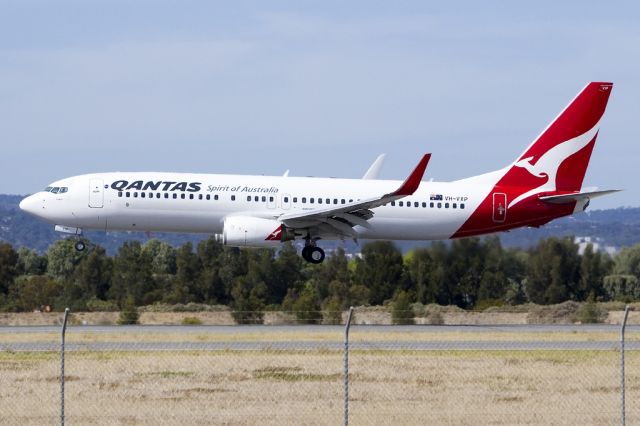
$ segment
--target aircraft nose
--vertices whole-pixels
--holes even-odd
[[[37,216],[41,211],[43,206],[41,202],[37,198],[34,194],[23,199],[19,204],[19,208],[23,211],[29,214]]]

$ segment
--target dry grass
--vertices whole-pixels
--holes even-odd
[[[341,423],[342,403],[342,353],[329,351],[285,352],[220,352],[105,353],[72,353],[67,356],[67,413],[69,424],[336,424]],[[500,424],[615,424],[618,409],[617,353],[612,352],[568,352],[546,351],[522,352],[358,352],[351,355],[351,424]],[[0,358],[0,398],[4,422],[11,424],[54,423],[58,404],[57,357],[53,354],[2,354]],[[631,353],[628,359],[630,425],[640,420],[640,406],[633,404],[639,391],[640,354]]]

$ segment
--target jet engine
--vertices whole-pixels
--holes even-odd
[[[282,242],[295,239],[295,235],[292,229],[286,227],[276,220],[245,216],[230,216],[224,219],[223,234],[216,234],[216,239],[226,245],[238,247],[272,247],[277,246]]]

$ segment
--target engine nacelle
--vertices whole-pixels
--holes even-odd
[[[287,228],[276,220],[245,216],[230,216],[224,219],[223,233],[215,237],[225,245],[240,247],[272,247],[277,246],[282,242],[296,239],[293,230]]]

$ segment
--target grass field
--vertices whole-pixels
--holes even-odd
[[[326,350],[274,351],[250,351],[68,352],[66,359],[66,411],[68,424],[338,424],[342,422],[343,404],[343,352]],[[619,422],[619,353],[611,351],[401,351],[366,350],[350,352],[350,422],[355,425],[382,424],[506,425],[527,424],[611,424]],[[0,424],[53,424],[59,421],[58,354],[0,351]],[[209,336],[195,332],[186,334],[158,333],[69,333],[68,339],[95,341],[141,341],[156,339],[164,341],[233,338],[279,341],[341,340],[341,333],[313,332],[272,333],[266,328],[240,335]],[[524,339],[536,335],[492,332],[480,333],[395,333],[381,330],[363,333],[354,328],[352,341],[393,341],[434,338],[440,340]],[[632,351],[627,354],[628,424],[640,424],[640,352]],[[546,338],[570,340],[616,340],[616,335],[605,333],[565,333],[534,336],[537,341]],[[0,334],[0,342],[20,337],[34,339],[32,334]],[[41,341],[57,341],[58,335],[34,335]]]

